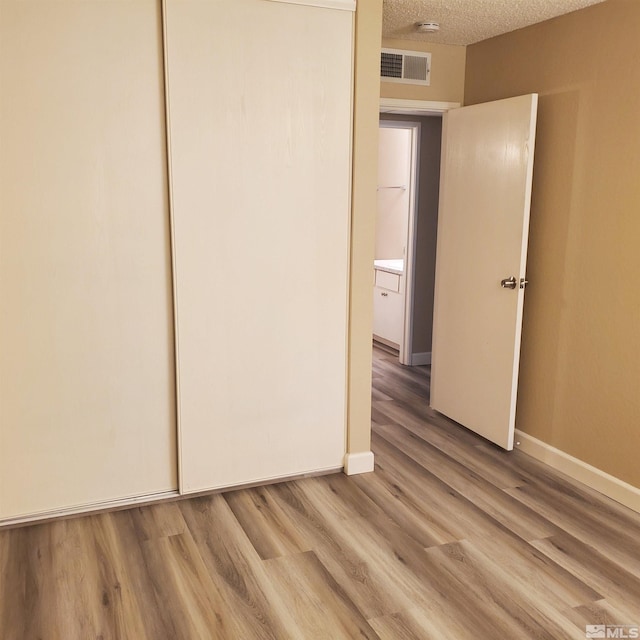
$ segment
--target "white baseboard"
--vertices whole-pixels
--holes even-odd
[[[413,353],[411,356],[411,366],[429,365],[431,364],[432,352],[422,352],[420,353]]]
[[[635,511],[640,513],[640,489],[621,480],[595,467],[521,431],[515,430],[516,448],[559,471]]]
[[[372,451],[356,453],[346,453],[344,461],[344,473],[347,475],[353,475],[371,472],[374,470],[374,455]]]

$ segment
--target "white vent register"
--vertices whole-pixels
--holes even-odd
[[[381,58],[381,77],[384,81],[423,85],[430,85],[431,58],[431,53],[390,49],[382,49]]]

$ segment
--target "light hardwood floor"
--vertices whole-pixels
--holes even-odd
[[[586,624],[640,624],[640,515],[564,478],[520,452],[506,453],[428,409],[429,367],[404,368],[387,351],[374,350],[373,437],[376,473],[350,477],[339,474],[0,531],[0,636],[2,640],[172,639],[348,639],[355,638],[461,640],[585,638]]]

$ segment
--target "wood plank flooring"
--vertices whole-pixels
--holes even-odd
[[[0,639],[7,640],[168,639],[297,640],[369,638],[387,640],[583,639],[586,624],[640,624],[640,516],[559,474],[519,452],[506,453],[428,409],[429,367],[403,368],[389,352],[374,349],[373,446],[376,457],[376,473],[350,477],[338,474],[0,531]]]

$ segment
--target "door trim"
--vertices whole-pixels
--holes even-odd
[[[458,102],[449,102],[429,101],[413,100],[393,98],[380,98],[379,107],[380,113],[404,115],[416,115],[420,116],[435,115],[441,115],[451,109],[458,108],[462,105]]]
[[[421,124],[417,122],[412,122],[396,120],[380,120],[378,127],[407,130],[411,131],[411,149],[409,195],[409,206],[407,226],[406,249],[404,257],[404,291],[402,337],[399,347],[399,360],[401,364],[412,365],[414,286],[415,246],[417,220],[417,213],[419,190],[419,155],[421,131]]]

